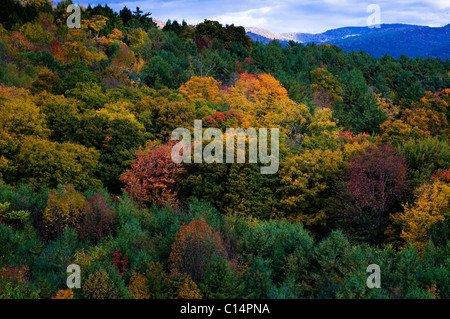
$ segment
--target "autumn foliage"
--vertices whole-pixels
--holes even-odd
[[[85,240],[89,240],[93,243],[96,243],[113,232],[115,222],[116,214],[115,210],[104,194],[100,193],[97,193],[93,196],[88,196],[85,206],[85,213],[84,218],[80,226],[79,235],[80,233],[80,239]]]
[[[73,299],[73,291],[70,289],[66,290],[59,290],[56,295],[57,296],[52,297],[52,299]]]
[[[173,270],[190,275],[194,282],[201,282],[204,278],[209,268],[212,255],[216,254],[226,258],[226,254],[221,237],[218,233],[213,232],[211,228],[202,218],[198,220],[193,220],[187,225],[181,227],[172,246],[172,251],[169,258],[169,262]]]
[[[124,254],[121,253],[119,248],[115,251],[111,252],[112,258],[113,263],[117,270],[119,275],[121,275],[129,269],[129,265],[128,258],[126,253]]]
[[[450,227],[450,110],[450,62],[444,58],[372,56],[362,51],[346,51],[337,45],[275,41],[252,41],[243,27],[206,20],[195,25],[177,21],[157,22],[151,13],[125,7],[117,12],[107,5],[87,5],[81,8],[81,28],[67,28],[69,1],[29,0],[5,0],[0,16],[0,299],[236,299],[339,299],[346,298],[399,299],[448,299],[450,295],[450,270],[448,266]],[[195,120],[202,120],[202,129],[216,128],[225,133],[228,128],[279,129],[279,160],[275,174],[262,174],[263,156],[251,163],[246,149],[245,163],[174,163],[171,154],[176,142],[170,139],[175,128],[185,128],[192,133]],[[366,287],[368,264],[380,265],[382,282],[380,290]],[[66,288],[67,268],[71,263],[81,266],[81,288]],[[211,143],[205,139],[201,150]]]
[[[221,98],[219,94],[221,83],[216,81],[213,77],[202,77],[194,76],[187,82],[179,88],[180,92],[187,96],[190,101],[197,99],[201,99],[205,100],[209,102],[220,102]]]
[[[83,195],[70,186],[67,186],[61,189],[53,191],[49,196],[47,206],[42,216],[46,233],[50,238],[54,238],[62,236],[68,227],[72,228],[78,231],[80,228],[85,212],[84,210],[85,206],[85,200]]]
[[[136,155],[136,159],[131,165],[131,169],[127,170],[121,177],[121,181],[126,185],[125,189],[134,199],[143,205],[151,206],[154,203],[158,205],[166,205],[164,204],[174,205],[178,202],[176,189],[177,181],[183,172],[182,166],[173,162],[171,158],[171,154],[172,144],[162,145],[158,145],[153,142],[149,142],[145,148],[138,151]]]
[[[404,241],[405,245],[412,242],[419,251],[423,251],[428,240],[430,227],[437,222],[445,220],[445,216],[450,213],[450,186],[446,183],[436,180],[430,183],[424,184],[415,190],[415,201],[404,204],[404,212],[392,216],[394,224],[401,224],[401,237]]]
[[[384,144],[379,146],[370,146],[350,159],[349,167],[346,173],[349,184],[349,189],[356,200],[356,204],[362,207],[369,206],[384,214],[392,203],[402,196],[407,188],[406,180],[407,172],[407,166],[404,158],[400,155],[389,145]]]

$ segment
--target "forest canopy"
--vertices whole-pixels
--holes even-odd
[[[138,299],[177,298],[448,298],[450,294],[449,239],[450,157],[450,61],[436,58],[374,57],[361,51],[346,52],[334,45],[261,43],[251,41],[243,27],[207,20],[196,25],[169,20],[161,29],[152,21],[151,13],[125,7],[117,13],[105,4],[81,8],[81,28],[67,28],[69,0],[54,4],[47,0],[5,1],[0,19],[0,298],[134,298]],[[171,159],[171,132],[180,127],[193,130],[194,120],[202,120],[203,128],[280,128],[279,168],[276,174],[261,175],[259,163],[174,163]],[[66,267],[75,263],[83,269],[82,288],[68,289]],[[368,264],[378,264],[382,271],[382,289],[371,289],[366,286]]]

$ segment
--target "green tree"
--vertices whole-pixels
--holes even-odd
[[[397,97],[396,101],[406,107],[410,106],[412,102],[416,102],[425,95],[425,90],[419,81],[414,75],[411,71],[407,71],[403,70],[405,71],[400,72],[397,79],[395,88],[397,92]]]
[[[415,188],[421,184],[428,181],[433,173],[439,170],[446,170],[449,168],[450,158],[450,145],[446,142],[436,137],[434,138],[429,138],[417,141],[410,142],[402,146],[402,151],[409,166],[410,173],[408,179],[410,180],[411,186]]]
[[[84,190],[91,188],[97,188],[101,186],[101,182],[94,176],[98,166],[99,153],[94,149],[71,143],[58,143],[45,140],[35,139],[28,139],[22,146],[21,150],[16,159],[17,167],[17,173],[16,180],[24,182],[28,182],[37,187],[55,187],[60,184],[71,184],[78,189]]]
[[[211,264],[208,272],[203,283],[200,284],[200,289],[204,298],[211,299],[222,299],[237,298],[240,294],[242,290],[242,284],[240,284],[237,277],[230,269],[227,261],[219,256],[215,256]]]

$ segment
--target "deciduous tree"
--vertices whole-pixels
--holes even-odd
[[[227,255],[220,237],[218,233],[214,233],[210,226],[202,219],[192,220],[189,225],[181,226],[179,231],[172,246],[172,251],[169,258],[169,262],[172,269],[181,273],[185,273],[189,274],[194,282],[198,283],[203,281],[207,273],[212,262],[212,258],[214,254],[221,256],[226,259]]]
[[[349,183],[348,187],[351,194],[355,197],[356,203],[359,207],[372,207],[380,214],[384,214],[390,209],[388,208],[404,195],[407,188],[406,182],[407,172],[407,165],[404,157],[398,154],[392,147],[387,144],[377,146],[369,146],[358,154],[351,158],[346,174]]]
[[[174,163],[171,157],[172,144],[159,145],[155,142],[150,141],[147,145],[145,149],[138,150],[136,154],[136,159],[131,163],[131,168],[127,170],[121,175],[120,179],[125,184],[125,188],[130,195],[138,202],[142,205],[150,206],[154,204],[159,205],[163,205],[168,204],[173,205],[178,202],[177,196],[179,179],[184,170],[181,164]]]
[[[429,231],[432,225],[440,221],[445,221],[445,215],[450,213],[450,186],[445,182],[435,181],[430,183],[424,184],[415,190],[415,202],[403,205],[405,211],[392,216],[393,222],[401,225],[401,237],[406,243],[411,242],[419,251],[423,251],[429,238]]]

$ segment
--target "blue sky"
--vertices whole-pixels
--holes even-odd
[[[153,17],[164,21],[168,19],[181,21],[185,19],[189,24],[195,24],[206,19],[213,19],[225,24],[241,25],[247,27],[261,27],[278,33],[287,32],[303,32],[316,33],[344,26],[366,26],[369,15],[367,8],[371,3],[380,6],[381,23],[403,23],[433,26],[442,26],[450,23],[450,0],[371,0],[367,1],[345,0],[214,0],[147,0],[112,0],[108,1],[98,0],[71,0],[75,3],[85,6],[90,3],[91,5],[102,4],[107,4],[116,11],[120,11],[125,5],[133,11],[137,5],[145,12],[151,12]]]

